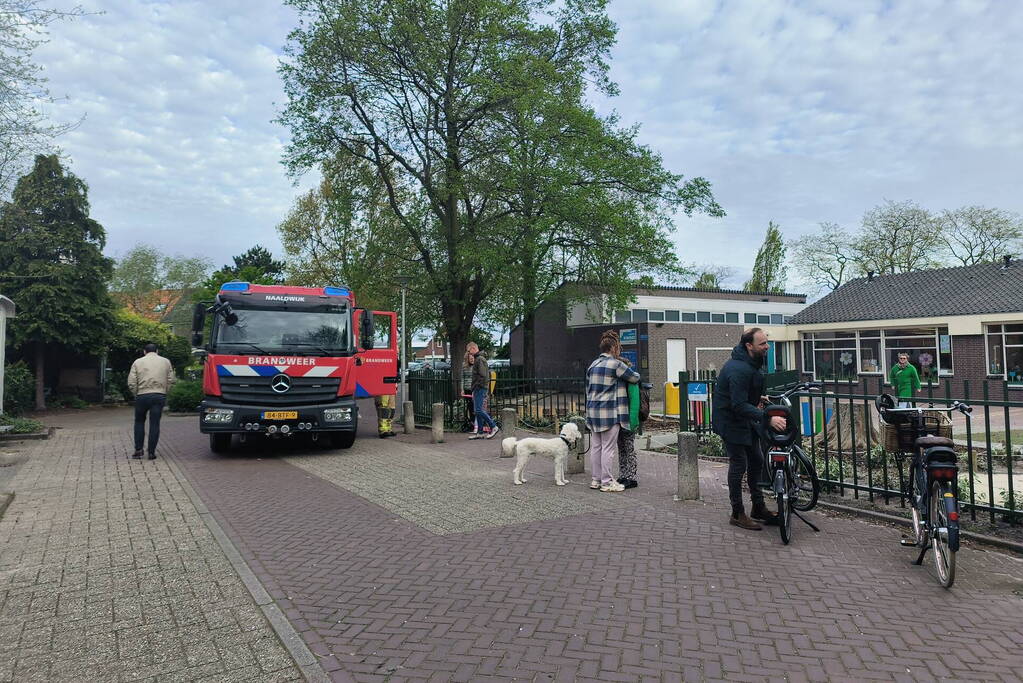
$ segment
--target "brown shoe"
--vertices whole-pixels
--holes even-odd
[[[729,521],[730,524],[746,530],[761,530],[762,526],[758,523],[749,517],[744,513],[730,516]]]

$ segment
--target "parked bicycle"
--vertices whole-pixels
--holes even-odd
[[[767,396],[771,403],[764,407],[765,418],[764,425],[774,416],[786,418],[786,430],[778,433],[766,426],[761,426],[760,435],[766,447],[766,460],[771,472],[771,484],[778,507],[778,524],[783,544],[790,543],[793,533],[792,515],[796,516],[817,533],[821,530],[799,513],[811,511],[817,504],[821,487],[819,479],[812,461],[804,452],[799,444],[799,426],[792,413],[791,396],[797,392],[820,389],[820,383],[800,383],[781,394]]]
[[[945,588],[951,587],[955,580],[956,554],[959,549],[959,510],[957,490],[958,466],[953,439],[939,435],[942,420],[934,413],[959,411],[969,419],[972,407],[957,401],[946,408],[896,408],[896,401],[891,395],[881,393],[874,402],[884,424],[896,431],[898,446],[896,454],[900,462],[906,453],[912,455],[906,493],[911,503],[914,538],[903,538],[900,543],[905,546],[920,547],[920,553],[914,564],[921,565],[928,550],[933,549],[938,581]]]

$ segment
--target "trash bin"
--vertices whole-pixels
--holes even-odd
[[[664,411],[665,415],[672,415],[676,416],[680,415],[680,407],[679,384],[672,382],[665,382],[664,387]]]

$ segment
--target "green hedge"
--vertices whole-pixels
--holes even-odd
[[[4,387],[3,406],[5,414],[18,415],[34,408],[35,384],[34,376],[25,363],[20,361],[5,366],[4,379]]]
[[[200,403],[203,398],[203,389],[201,381],[178,380],[171,388],[167,397],[167,404],[170,411],[175,412],[196,412]]]

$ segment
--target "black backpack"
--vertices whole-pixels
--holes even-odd
[[[650,413],[650,393],[653,385],[649,383],[640,383],[639,390],[639,402],[638,419],[641,424],[648,420]]]

